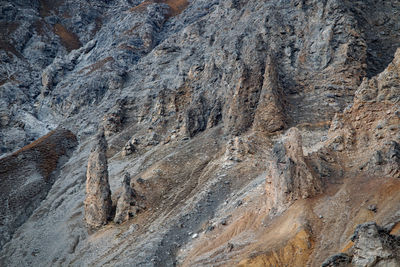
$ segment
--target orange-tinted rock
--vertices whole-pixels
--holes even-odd
[[[238,266],[243,267],[250,267],[273,266],[291,266],[295,267],[306,266],[307,261],[313,250],[314,242],[310,233],[310,232],[305,229],[301,229],[295,236],[291,238],[283,245],[273,250],[258,254],[251,257],[247,259],[241,261]]]

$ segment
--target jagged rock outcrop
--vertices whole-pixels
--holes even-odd
[[[0,205],[2,208],[0,210],[0,250],[6,242],[10,240],[16,229],[24,223],[31,215],[34,210],[40,205],[41,201],[45,199],[55,180],[56,174],[60,167],[72,154],[73,149],[77,146],[77,139],[71,131],[62,128],[58,128],[25,147],[6,157],[0,158]]]
[[[373,222],[369,222],[357,226],[357,227],[351,239],[354,243],[354,249],[352,263],[355,266],[365,267],[382,266],[400,266],[400,238],[396,236],[391,235],[384,229]]]
[[[325,260],[322,264],[321,267],[349,267],[351,261],[351,257],[348,255],[344,253],[341,253],[334,255]]]
[[[255,115],[253,126],[253,130],[269,133],[275,132],[284,128],[286,124],[284,105],[285,97],[282,87],[280,84],[277,70],[276,69],[275,62],[270,55],[267,59],[265,66],[265,70],[263,84]]]
[[[281,212],[296,200],[312,197],[322,192],[323,186],[319,176],[313,171],[303,153],[302,142],[302,138],[298,129],[296,128],[290,128],[283,138],[274,145],[272,153],[273,158],[269,165],[269,172],[266,179],[267,207],[273,214]]]
[[[388,65],[383,72],[369,79],[368,78],[364,78],[359,88],[355,93],[355,97],[354,101],[356,105],[358,103],[368,102],[372,103],[375,101],[387,102],[396,103],[400,101],[399,90],[400,92],[400,49],[399,47],[393,56],[393,60]]]
[[[326,260],[322,265],[324,267],[333,266],[342,267],[377,267],[384,266],[393,267],[400,266],[400,237],[391,235],[388,230],[378,225],[374,222],[367,222],[357,226],[351,240],[354,244],[350,255],[343,253],[333,256]]]
[[[134,191],[131,187],[131,178],[129,174],[130,173],[125,173],[122,183],[122,192],[118,199],[116,207],[116,210],[114,220],[115,223],[119,224],[124,222],[135,215],[137,207],[135,207],[136,203],[136,195]]]
[[[42,86],[41,93],[42,97],[47,96],[52,91],[53,87],[57,85],[64,77],[66,74],[74,69],[76,64],[80,61],[79,57],[83,56],[92,50],[96,44],[96,40],[93,40],[88,42],[85,46],[78,49],[74,50],[64,58],[56,58],[53,63],[47,66],[42,73],[41,77],[42,81]]]
[[[207,124],[209,112],[206,99],[201,96],[197,98],[199,99],[194,99],[187,109],[187,111],[184,122],[184,130],[187,135],[191,137],[195,136],[196,134],[205,130],[207,126]]]
[[[84,202],[85,210],[85,220],[87,225],[91,228],[96,229],[106,224],[111,218],[112,209],[111,192],[109,183],[107,158],[106,154],[107,148],[107,143],[104,134],[103,128],[100,129],[96,137],[94,146],[89,157],[86,176],[86,197]]]
[[[255,114],[260,97],[260,95],[263,85],[264,63],[256,62],[251,67],[243,64],[238,66],[238,71],[239,75],[237,83],[235,87],[227,108],[226,122],[227,126],[226,127],[228,132],[238,136],[243,133],[251,127],[253,123]]]
[[[134,139],[131,139],[126,143],[121,152],[122,157],[123,156],[127,156],[130,155],[136,151],[136,149],[135,145],[137,145],[137,139],[133,138]]]
[[[178,0],[48,1],[7,0],[0,4],[0,150],[0,154],[12,151],[63,123],[72,129],[82,141],[78,151],[61,169],[57,181],[46,198],[0,253],[0,266],[86,265],[195,266],[235,265],[245,259],[255,263],[269,262],[273,265],[317,266],[347,240],[355,225],[366,220],[389,218],[398,211],[398,166],[398,55],[390,65],[400,40],[399,1],[282,0]],[[98,125],[104,126],[108,143],[109,187],[118,192],[122,173],[130,172],[139,195],[145,195],[148,209],[122,226],[111,224],[93,238],[88,235],[84,220],[84,174],[92,138]],[[303,143],[282,141],[282,131],[296,126],[303,137]],[[103,199],[93,215],[103,214],[110,202]],[[321,191],[323,179],[327,194],[305,200]],[[289,214],[284,220],[270,215]],[[265,199],[265,173],[269,174]],[[269,155],[274,143],[276,155]],[[83,51],[86,46],[94,43],[93,48]],[[376,209],[367,209],[372,204],[376,204]],[[389,66],[380,76],[371,79]],[[327,132],[333,118],[331,130]]]
[[[44,0],[35,2],[27,1],[2,1],[0,6],[0,79],[1,95],[0,114],[4,108],[10,120],[5,127],[1,127],[0,139],[1,153],[10,152],[27,144],[57,127],[58,123],[53,123],[49,120],[43,120],[44,117],[52,117],[53,113],[48,109],[41,96],[50,95],[53,87],[67,76],[82,59],[78,58],[84,46],[87,53],[91,45],[97,41],[92,39],[101,27],[104,16],[115,3],[102,2],[102,4],[82,2],[78,5],[73,1],[65,0],[56,2]],[[18,108],[22,104],[24,108]],[[43,113],[38,110],[42,109]]]
[[[355,93],[354,103],[344,110],[343,114],[337,114],[332,121],[326,146],[336,153],[340,153],[343,159],[347,158],[351,160],[342,161],[343,165],[349,168],[356,168],[360,171],[366,171],[367,175],[372,176],[376,176],[383,175],[389,177],[399,177],[400,173],[399,156],[399,145],[398,147],[400,120],[399,112],[400,78],[400,49],[398,49],[394,56],[393,60],[384,71],[375,77],[369,79],[365,78]]]
[[[400,145],[396,141],[392,141],[388,150],[387,155],[388,165],[386,171],[387,174],[393,176],[391,177],[395,177],[400,178]]]
[[[117,104],[112,108],[110,112],[103,117],[102,124],[103,129],[104,127],[105,136],[109,137],[113,134],[117,133],[121,130],[123,121],[124,119],[124,110],[123,105],[124,107],[124,103],[122,100],[121,102]]]

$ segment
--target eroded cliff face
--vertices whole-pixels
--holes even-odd
[[[11,266],[89,265],[102,266],[319,266],[323,263],[327,266],[367,266],[366,253],[376,266],[398,263],[397,247],[400,217],[400,109],[400,49],[396,52],[400,39],[400,4],[396,1],[326,1],[182,0],[141,1],[131,0],[85,2],[64,0],[34,1],[1,1],[0,10],[0,151],[4,154],[0,161],[18,171],[36,162],[30,157],[15,161],[12,152],[59,126],[68,127],[78,138],[79,144],[68,159],[50,170],[52,181],[49,185],[41,183],[36,187],[43,194],[18,223],[9,223],[1,229],[0,265]],[[87,231],[88,216],[94,217],[96,231]],[[98,213],[88,210],[89,199],[96,200]],[[378,253],[381,236],[391,244]],[[375,238],[376,248],[366,248],[369,238]],[[14,178],[0,171],[0,182]],[[104,136],[96,137],[97,128],[104,128]],[[130,174],[131,180],[120,184],[125,174]],[[34,179],[35,173],[25,173],[26,180]],[[16,193],[24,193],[15,183]],[[115,207],[117,216],[110,213]]]

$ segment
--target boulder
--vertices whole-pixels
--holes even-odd
[[[370,222],[358,225],[351,239],[354,243],[354,253],[352,261],[353,265],[358,267],[381,266],[386,266],[391,267],[400,266],[400,240],[398,237],[391,235],[383,228],[379,226],[374,222]]]
[[[373,222],[367,222],[357,226],[351,240],[354,244],[349,254],[341,253],[331,256],[322,263],[322,267],[328,267],[332,266],[339,267],[384,267],[395,267],[400,266],[400,238],[389,233],[394,224],[390,224],[391,226],[382,227]]]

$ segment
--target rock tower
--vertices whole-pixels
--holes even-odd
[[[85,212],[85,220],[88,226],[95,229],[105,225],[110,218],[112,209],[111,193],[108,178],[108,169],[106,153],[107,148],[107,144],[102,127],[97,134],[95,144],[89,157],[86,176],[86,198],[84,202]]]

